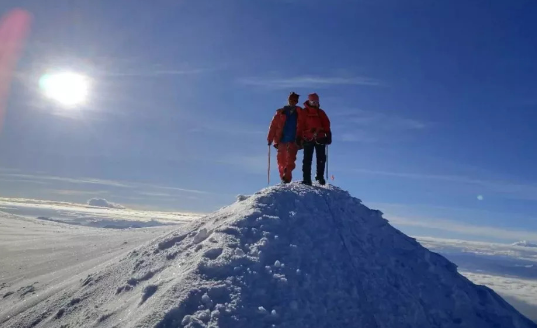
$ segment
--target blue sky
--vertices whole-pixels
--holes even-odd
[[[249,194],[266,186],[267,157],[266,132],[275,109],[283,105],[290,90],[301,94],[301,104],[308,93],[317,92],[333,124],[334,142],[329,151],[329,166],[334,182],[370,206],[381,209],[402,231],[412,234],[491,240],[512,240],[537,230],[537,179],[536,162],[537,80],[537,3],[533,1],[430,1],[426,0],[338,1],[297,0],[159,1],[157,6],[145,1],[73,1],[54,5],[28,0],[7,0],[0,4],[1,13],[17,5],[34,13],[34,27],[13,83],[5,125],[0,137],[0,196],[81,202],[97,196],[138,208],[196,211],[211,211],[231,202],[237,194]],[[82,108],[68,111],[42,97],[36,83],[46,70],[66,67],[88,74],[93,82],[90,102]],[[295,179],[300,179],[302,154],[298,156]],[[278,182],[273,151],[273,183]]]

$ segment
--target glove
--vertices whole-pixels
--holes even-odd
[[[325,131],[324,136],[318,138],[316,141],[318,144],[327,145],[331,144],[332,141],[331,132],[326,132]]]
[[[300,150],[304,148],[304,142],[302,138],[301,137],[297,137],[295,141],[296,145],[297,145],[297,149]]]

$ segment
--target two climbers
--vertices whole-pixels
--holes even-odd
[[[311,169],[314,151],[316,153],[317,165],[315,178],[322,186],[326,183],[324,176],[324,172],[326,161],[326,145],[331,144],[332,138],[330,126],[330,122],[325,112],[319,106],[319,99],[318,95],[314,93],[309,95],[307,100],[304,104],[304,109],[298,106],[299,95],[293,92],[288,96],[288,105],[277,110],[271,122],[267,139],[269,146],[273,144],[278,151],[277,159],[280,176],[282,183],[289,183],[292,179],[292,172],[295,167],[296,156],[299,149],[304,149],[303,168],[303,184],[312,185],[311,174]]]

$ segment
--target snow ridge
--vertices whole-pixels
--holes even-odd
[[[131,252],[114,263],[90,273],[84,278],[67,282],[61,290],[33,302],[33,306],[18,306],[5,317],[0,316],[0,327],[160,327],[220,327],[367,327],[537,327],[490,289],[475,285],[458,273],[455,265],[436,253],[430,252],[416,241],[392,227],[379,211],[369,209],[343,190],[333,186],[313,187],[291,184],[268,188],[248,197],[238,197],[236,202]]]

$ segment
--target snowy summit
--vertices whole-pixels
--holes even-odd
[[[536,327],[488,287],[475,285],[458,273],[455,265],[392,227],[379,211],[369,209],[346,192],[336,187],[310,187],[292,183],[268,188],[248,197],[241,197],[233,204],[116,258],[70,280],[63,281],[22,301],[21,290],[7,290],[8,296],[0,297],[0,327],[215,327],[226,328],[267,327],[358,327],[362,328],[437,327]]]

